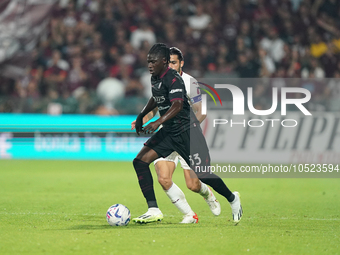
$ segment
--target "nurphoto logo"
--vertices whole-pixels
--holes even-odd
[[[289,87],[283,87],[281,90],[281,116],[286,116],[287,112],[287,105],[294,105],[305,115],[313,115],[305,108],[304,104],[310,101],[311,97],[311,92],[305,88]],[[241,89],[234,85],[228,84],[215,84],[216,89],[227,89],[231,92],[233,101],[233,115],[245,115],[245,111],[244,107],[245,103],[245,97]],[[272,88],[272,105],[270,109],[262,110],[255,109],[253,102],[253,87],[247,87],[247,103],[249,111],[254,115],[263,116],[267,116],[273,114],[276,110],[278,106],[278,99],[279,95],[277,86]],[[230,126],[241,125],[246,126],[246,122],[245,118],[242,122],[236,122],[231,119],[213,119],[213,126],[220,125],[224,125],[230,123]],[[251,119],[247,121],[248,127],[262,127],[264,124],[264,120],[260,119]],[[291,119],[285,119],[280,122],[283,127],[294,127],[298,125],[297,120]],[[203,115],[207,115],[207,94],[202,94],[202,108],[201,110]],[[304,95],[304,97],[298,98],[287,98],[287,93],[300,93]],[[199,83],[211,89],[215,94],[219,100],[222,107],[222,102],[220,96],[213,87],[203,83]],[[201,88],[198,89],[205,91],[213,100],[216,106],[216,101],[212,94],[208,90]],[[273,128],[275,121],[280,121],[279,119],[265,119],[265,121],[271,122]]]

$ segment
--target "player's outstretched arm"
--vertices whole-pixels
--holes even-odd
[[[168,111],[161,117],[157,120],[148,124],[148,125],[144,127],[144,132],[147,133],[152,133],[157,130],[157,129],[160,125],[176,116],[182,109],[183,107],[183,100],[175,100],[171,102],[173,103],[172,104]]]
[[[157,104],[153,97],[151,97],[146,105],[141,112],[137,117],[135,125],[136,131],[136,132],[139,136],[139,133],[143,131],[143,119],[146,115],[157,107]]]

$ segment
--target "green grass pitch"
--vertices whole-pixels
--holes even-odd
[[[214,217],[201,197],[186,189],[182,171],[178,166],[173,179],[183,190],[192,208],[199,215],[199,223],[190,225],[177,224],[183,218],[164,193],[154,177],[156,194],[159,205],[165,217],[162,222],[145,225],[130,224],[126,227],[112,227],[107,224],[105,216],[107,210],[112,204],[119,203],[126,205],[134,218],[147,210],[146,204],[138,185],[131,162],[58,161],[6,160],[0,160],[0,254],[160,254],[340,254],[340,179],[223,179],[229,187],[240,192],[245,216],[237,227],[232,224],[229,204],[219,195],[215,195],[221,203],[222,211],[220,216]]]

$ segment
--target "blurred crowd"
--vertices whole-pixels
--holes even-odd
[[[20,112],[57,114],[66,113],[99,114],[109,115],[118,114],[137,114],[151,96],[150,75],[147,69],[146,56],[151,46],[156,42],[163,42],[170,46],[176,46],[182,50],[185,60],[184,71],[198,78],[202,77],[279,78],[340,78],[340,1],[336,0],[187,0],[178,1],[168,0],[60,0],[52,14],[48,30],[31,54],[32,63],[27,69],[27,74],[17,79],[1,78],[0,91],[0,112]],[[325,79],[322,85],[310,82],[300,84],[311,91],[322,110],[340,110],[340,79]],[[255,90],[255,96],[259,98],[259,109],[269,93],[271,86],[259,85]],[[276,82],[275,86],[280,86],[280,82]]]

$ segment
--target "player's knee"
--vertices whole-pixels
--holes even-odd
[[[161,185],[164,190],[166,190],[170,189],[172,184],[172,180],[168,177],[160,176],[158,176],[158,181],[160,185]]]
[[[149,164],[148,163],[141,160],[136,157],[133,161],[133,165],[135,170],[137,173],[139,172],[146,167],[147,169]]]
[[[143,163],[146,164],[148,164],[139,158],[137,156],[135,159],[134,157],[133,164],[135,166],[136,166],[142,163],[143,165]]]
[[[134,160],[138,159],[139,160],[145,162],[149,161],[148,160],[148,158],[146,154],[140,154],[142,153],[138,154]]]
[[[197,193],[198,192],[200,191],[200,184],[199,179],[195,178],[196,179],[191,179],[186,181],[187,188],[192,191]]]

